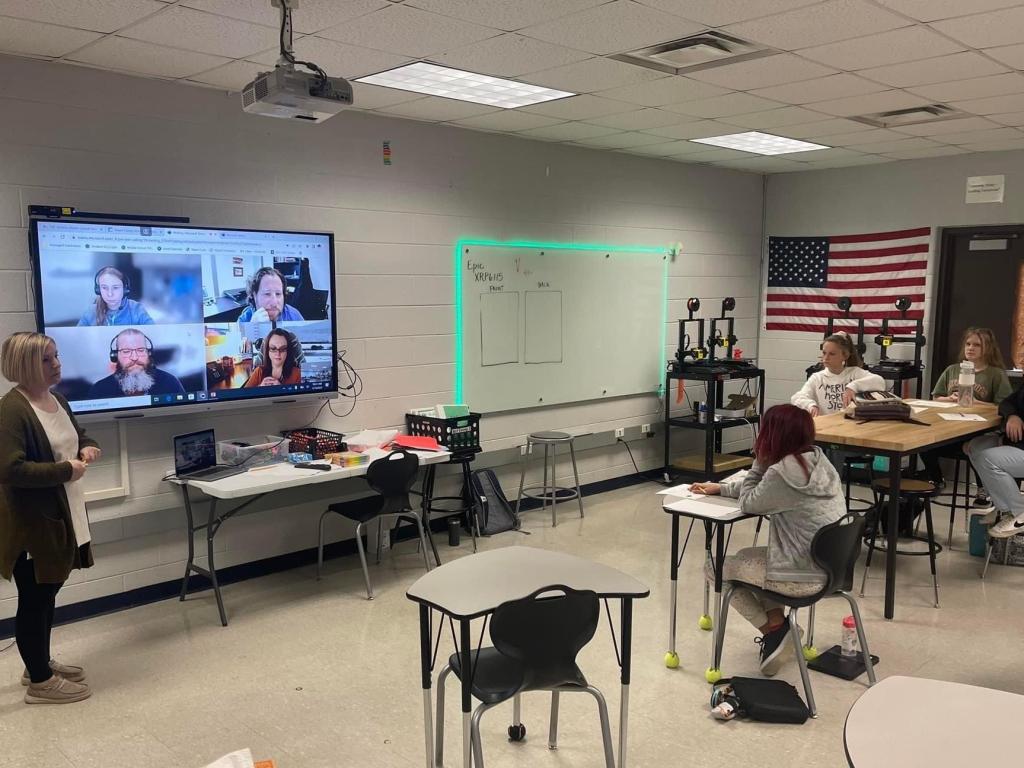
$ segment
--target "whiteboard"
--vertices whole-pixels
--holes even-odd
[[[456,400],[479,412],[492,412],[660,391],[663,382],[669,248],[616,248],[579,244],[507,243],[488,241],[460,241],[456,247]]]

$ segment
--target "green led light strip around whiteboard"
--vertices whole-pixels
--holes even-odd
[[[504,241],[481,239],[461,239],[455,244],[453,264],[455,283],[455,365],[454,402],[464,403],[464,339],[463,316],[464,294],[462,260],[465,248],[472,246],[575,251],[610,253],[647,254],[663,257],[662,284],[662,320],[659,340],[658,359],[664,359],[666,344],[669,258],[674,252],[668,247],[616,246],[598,244],[560,243],[525,241]]]

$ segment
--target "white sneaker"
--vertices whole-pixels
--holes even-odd
[[[988,531],[988,535],[993,538],[1007,538],[1024,533],[1024,515],[1020,518],[1008,517],[992,525]]]

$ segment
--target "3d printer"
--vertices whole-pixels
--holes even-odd
[[[678,373],[692,366],[725,368],[738,367],[749,367],[752,363],[734,358],[732,353],[738,340],[735,334],[735,318],[726,314],[735,310],[736,303],[733,297],[723,298],[720,316],[708,319],[693,317],[701,305],[699,298],[692,297],[687,300],[688,317],[678,320],[678,345],[674,360],[670,361],[669,367],[672,372]],[[696,326],[696,343],[688,330]]]
[[[861,317],[855,317],[851,316],[852,300],[848,297],[840,297],[836,303],[837,308],[844,313],[841,319],[848,321],[855,321],[857,326],[856,335],[850,334],[856,348],[863,358],[866,351],[866,344],[864,340],[865,332],[865,319]],[[836,332],[835,325],[837,318],[831,314],[827,320],[824,336],[825,340]],[[819,361],[804,370],[808,377],[824,368],[823,364]],[[848,333],[847,329],[838,329]]]
[[[885,317],[882,321],[881,333],[875,336],[874,343],[880,347],[879,362],[869,367],[871,371],[880,375],[884,378],[895,382],[894,392],[902,381],[916,379],[918,383],[916,396],[921,397],[923,382],[922,372],[923,368],[921,351],[927,342],[923,332],[923,318],[914,318],[914,335],[897,336],[889,331],[889,319]],[[894,343],[906,343],[914,345],[914,360],[889,359],[888,355],[889,349]],[[910,322],[907,315],[912,303],[908,297],[899,297],[894,304],[901,316],[900,322]]]

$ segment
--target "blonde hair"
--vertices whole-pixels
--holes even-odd
[[[960,352],[962,356],[969,338],[972,334],[978,337],[982,346],[982,362],[987,366],[1005,370],[1006,367],[998,344],[993,331],[989,328],[983,327],[969,327],[964,333],[961,341]]]
[[[0,347],[0,374],[10,381],[29,389],[34,389],[45,385],[46,380],[43,373],[43,356],[48,345],[55,342],[50,336],[36,332],[17,332],[10,335]]]
[[[95,308],[95,325],[106,325],[107,317],[110,311],[104,299],[100,294],[99,285],[98,280],[105,275],[111,275],[121,282],[123,291],[127,293],[127,281],[123,272],[112,266],[107,266],[102,268],[95,274],[94,285],[96,291]]]
[[[845,365],[849,367],[863,367],[864,362],[850,335],[844,332],[837,332],[825,338],[823,344],[830,342],[840,347],[842,351],[846,354],[845,361]]]

